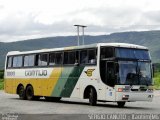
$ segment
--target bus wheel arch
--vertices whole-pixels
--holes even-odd
[[[23,85],[23,84],[20,83],[17,87],[16,93],[20,96],[18,97],[23,100],[26,99],[25,89]]]
[[[97,101],[97,93],[96,89],[92,86],[90,86],[92,85],[88,86],[85,88],[83,98],[86,99],[88,98],[89,100],[89,104],[93,106],[96,105]]]

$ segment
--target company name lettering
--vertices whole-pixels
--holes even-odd
[[[25,72],[25,76],[47,76],[47,70],[28,70],[26,71]]]

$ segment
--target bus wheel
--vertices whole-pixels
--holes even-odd
[[[94,106],[95,104],[96,106],[97,100],[97,94],[95,89],[93,88],[90,89],[89,97],[89,101],[90,105]]]
[[[26,99],[25,90],[23,85],[22,85],[18,87],[18,94],[20,99],[22,100]]]
[[[119,108],[120,106],[120,108],[124,107],[125,103],[126,102],[117,102]]]
[[[34,94],[33,87],[32,86],[28,86],[26,89],[26,96],[27,100],[33,100],[34,98]]]

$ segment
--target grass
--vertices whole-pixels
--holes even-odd
[[[155,73],[154,81],[154,85],[155,89],[159,89],[160,91],[160,72],[156,72],[158,73]]]
[[[2,79],[0,79],[0,90],[4,89],[4,80]]]

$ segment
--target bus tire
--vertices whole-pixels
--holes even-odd
[[[126,102],[117,102],[119,108],[120,106],[120,108],[124,107],[125,103]]]
[[[30,84],[28,87],[27,85],[26,92],[26,99],[29,100],[33,100],[34,98],[34,91],[32,86]]]
[[[97,94],[95,89],[94,88],[90,88],[89,97],[89,104],[93,106],[95,106],[97,103]]]
[[[19,97],[21,100],[25,100],[26,99],[25,90],[23,85],[20,85],[18,88],[17,92],[19,96]]]

